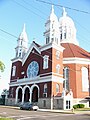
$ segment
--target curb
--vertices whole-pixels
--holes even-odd
[[[61,110],[54,110],[44,109],[40,109],[37,111],[44,112],[49,112],[56,113],[69,114],[76,114],[74,112]]]

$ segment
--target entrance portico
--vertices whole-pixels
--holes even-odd
[[[26,102],[30,102],[30,103],[34,102],[38,102],[39,94],[39,86],[35,84],[34,83],[31,87],[28,85],[23,86],[25,87],[19,86],[17,87],[16,92],[16,98],[15,102],[16,104],[20,102],[22,103]]]

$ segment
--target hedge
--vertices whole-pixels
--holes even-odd
[[[77,104],[72,107],[75,109],[80,108],[84,108],[86,106],[83,104]]]

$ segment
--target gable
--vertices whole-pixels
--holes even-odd
[[[41,52],[39,48],[39,46],[38,48],[34,42],[30,45],[30,46],[27,52],[22,61],[22,64],[23,66],[25,62],[32,51],[34,48],[40,55],[41,53]]]

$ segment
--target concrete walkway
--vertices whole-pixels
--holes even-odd
[[[37,111],[42,111],[46,112],[44,111],[49,112],[59,113],[66,114],[89,114],[90,116],[90,110],[86,111],[88,110],[81,111],[80,109],[80,111],[74,110],[56,110],[44,109],[40,109]]]
[[[48,112],[58,113],[69,114],[75,114],[73,111],[69,110],[57,110],[45,109],[40,109],[37,111]]]

